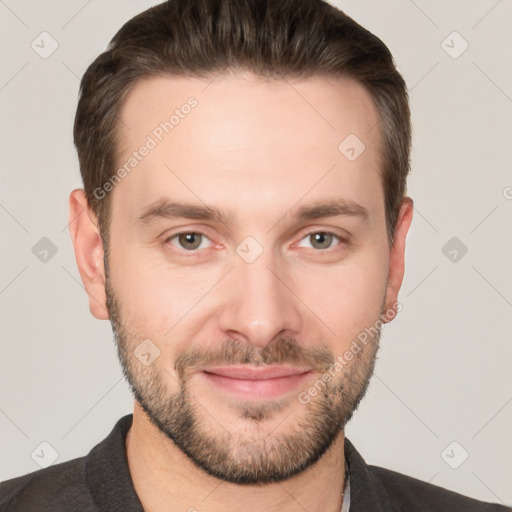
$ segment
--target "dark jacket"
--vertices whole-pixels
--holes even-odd
[[[125,448],[125,437],[134,417],[130,414],[121,418],[108,436],[91,450],[87,456],[78,458],[5,481],[0,483],[0,512],[144,512],[136,494],[129,471]],[[350,512],[394,512],[459,511],[463,512],[512,511],[512,509],[498,505],[484,503],[398,473],[366,464],[349,440],[345,438],[345,455],[350,475]]]

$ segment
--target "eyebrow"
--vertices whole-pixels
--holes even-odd
[[[227,225],[231,221],[231,216],[214,207],[203,205],[199,205],[162,199],[148,206],[136,220],[143,224],[149,224],[155,220],[161,218],[165,219],[182,218],[201,220],[213,220]]]
[[[363,220],[368,220],[369,216],[368,209],[352,200],[342,198],[324,201],[319,201],[311,205],[301,207],[295,216],[303,220],[310,220],[327,217],[342,216],[359,217]]]
[[[203,220],[216,221],[223,224],[229,224],[232,219],[232,215],[224,212],[216,207],[187,203],[165,199],[161,199],[150,205],[137,217],[137,221],[143,225],[147,225],[158,219],[169,219],[184,218],[196,220]],[[300,207],[294,217],[300,220],[311,220],[328,217],[341,216],[358,217],[364,220],[368,220],[369,216],[367,208],[349,199],[341,198],[337,199],[318,201],[310,205]]]

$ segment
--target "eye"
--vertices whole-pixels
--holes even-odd
[[[206,248],[204,244],[209,240],[204,234],[196,232],[181,232],[183,233],[178,233],[168,238],[166,242],[171,244],[178,248],[189,252],[192,251]]]
[[[333,247],[332,243],[336,241],[341,242],[341,238],[335,234],[327,232],[320,231],[311,233],[304,237],[299,244],[300,247],[311,247],[318,250],[324,250]],[[303,241],[309,242],[312,245],[303,245]]]

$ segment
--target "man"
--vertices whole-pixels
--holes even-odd
[[[486,504],[387,470],[367,465],[344,434],[344,428],[363,397],[373,371],[382,324],[392,320],[401,306],[397,298],[403,277],[405,241],[412,217],[412,200],[405,195],[410,146],[410,121],[406,87],[385,45],[343,13],[320,0],[172,0],[147,10],[127,23],[83,76],[74,132],[84,186],[70,195],[70,229],[79,268],[94,317],[111,321],[123,370],[135,397],[134,413],[120,419],[109,436],[86,456],[1,483],[0,508],[7,511],[294,511],[499,511],[507,507]]]

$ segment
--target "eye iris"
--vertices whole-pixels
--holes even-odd
[[[320,232],[310,235],[310,239],[313,246],[318,249],[322,249],[329,248],[332,242],[332,234]]]
[[[201,240],[201,234],[197,233],[185,233],[179,235],[179,242],[182,247],[191,250],[195,249],[200,246]]]

